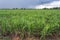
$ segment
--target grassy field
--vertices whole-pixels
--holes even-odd
[[[27,34],[28,36],[33,35],[35,36],[36,35],[43,37],[47,35],[53,35],[55,33],[60,34],[60,10],[0,10],[0,35],[5,35],[14,34],[18,34],[22,36],[22,38],[24,34]]]

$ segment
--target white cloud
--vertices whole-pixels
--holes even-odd
[[[60,7],[60,1],[53,1],[53,2],[45,4],[35,6],[36,10],[37,9],[49,8]]]

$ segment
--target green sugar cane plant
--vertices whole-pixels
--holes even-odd
[[[1,32],[0,33],[3,34],[7,34],[8,33],[10,35],[17,34],[18,36],[18,33],[20,37],[21,35],[22,40],[23,40],[24,37],[27,37],[29,36],[30,38],[31,35],[36,36],[37,35],[38,36],[42,36],[39,38],[43,38],[47,35],[48,35],[52,34],[53,36],[53,33],[57,32],[55,33],[59,34],[60,32],[60,10],[0,10],[0,28]],[[27,36],[26,36],[26,35],[27,35]]]

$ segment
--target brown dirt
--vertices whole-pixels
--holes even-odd
[[[59,36],[57,35],[53,35],[51,36],[47,36],[43,39],[42,37],[42,40],[60,40],[60,34]],[[36,37],[32,36],[31,37],[27,37],[23,38],[23,39],[24,40],[40,40],[40,37]],[[15,37],[12,37],[12,40],[22,40],[22,39],[19,38],[21,37],[17,36],[13,36]]]
[[[55,35],[51,35],[49,36],[44,37],[46,38],[42,38],[42,40],[60,40],[60,34],[59,36]],[[31,37],[27,37],[23,38],[23,40],[35,40],[40,40],[40,37],[36,37],[32,36]],[[19,38],[21,37],[17,36],[13,36],[12,39],[13,40],[22,40],[22,39]]]
[[[21,37],[19,36],[21,35],[14,34],[12,35],[10,35],[10,39],[13,40],[40,40],[41,37],[37,36],[28,36],[26,33],[23,38]],[[49,35],[44,37],[44,38],[41,39],[43,40],[60,40],[60,35],[56,34],[52,34],[54,35]],[[5,37],[5,36],[4,35],[4,37]]]
[[[21,39],[17,36],[14,36],[10,39],[13,40],[19,40]]]

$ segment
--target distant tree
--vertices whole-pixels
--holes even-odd
[[[55,8],[50,8],[53,9],[60,9],[60,7],[53,7]]]
[[[27,8],[21,8],[21,10],[25,10]]]
[[[12,9],[15,10],[15,8]]]
[[[19,8],[13,8],[15,10]]]
[[[17,9],[19,8],[14,8]]]

